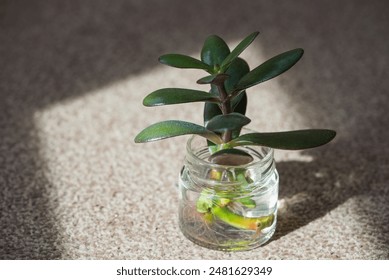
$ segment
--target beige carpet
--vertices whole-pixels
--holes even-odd
[[[0,259],[389,259],[389,138],[388,97],[389,5],[384,1],[182,1],[178,0],[154,1],[7,1],[0,1]],[[265,246],[249,252],[227,253],[208,250],[193,244],[182,236],[177,225],[177,192],[175,185],[183,160],[186,137],[142,145],[132,143],[136,133],[151,123],[166,119],[180,119],[201,123],[201,104],[153,108],[141,106],[142,98],[151,91],[163,87],[203,88],[194,83],[203,74],[197,71],[172,69],[157,63],[158,56],[164,53],[175,52],[198,56],[203,41],[207,35],[215,33],[225,38],[233,48],[242,37],[257,29],[262,33],[244,55],[252,67],[278,53],[298,47],[305,48],[305,56],[292,70],[277,78],[249,90],[248,116],[253,120],[249,127],[264,131],[274,131],[312,127],[338,130],[337,140],[324,147],[303,152],[277,152],[276,157],[281,178],[279,224],[274,238]]]

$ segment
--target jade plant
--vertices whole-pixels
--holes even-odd
[[[260,32],[254,32],[245,38],[231,51],[223,39],[215,35],[211,35],[206,39],[202,48],[200,60],[186,55],[178,54],[164,54],[159,59],[159,63],[178,68],[204,69],[208,75],[197,80],[198,85],[210,85],[209,91],[180,88],[165,88],[156,90],[145,97],[142,105],[149,106],[155,106],[177,104],[193,102],[204,102],[203,117],[204,121],[203,125],[179,120],[169,120],[156,123],[141,131],[135,138],[135,143],[143,143],[182,135],[195,134],[206,138],[213,162],[230,165],[235,163],[217,160],[219,155],[234,154],[242,156],[243,152],[237,147],[256,145],[277,149],[298,150],[321,146],[331,141],[336,135],[336,131],[325,129],[310,129],[269,133],[257,132],[242,133],[242,128],[250,123],[250,119],[246,116],[247,98],[247,89],[278,76],[288,70],[300,60],[304,51],[300,48],[291,50],[280,54],[264,62],[251,71],[246,61],[238,56],[254,41]],[[257,229],[258,224],[266,225],[273,222],[273,216],[257,218],[245,218],[234,213],[226,207],[231,199],[214,195],[214,190],[205,189],[200,195],[197,202],[197,212],[204,214],[205,221],[215,216],[234,227],[245,229]],[[243,186],[248,184],[246,177],[237,175],[236,180],[241,181]],[[247,207],[254,207],[249,198],[244,201],[239,201]],[[212,171],[210,176],[217,180],[221,175]],[[242,163],[246,163],[244,155]],[[206,192],[212,192],[211,196]]]
[[[160,57],[159,62],[166,65],[179,68],[204,69],[209,75],[198,80],[197,84],[210,84],[211,88],[208,92],[199,90],[179,88],[166,88],[157,90],[144,97],[143,106],[156,106],[195,102],[205,102],[204,111],[204,126],[180,120],[171,120],[159,122],[148,127],[139,133],[135,139],[135,143],[143,143],[188,134],[196,134],[206,138],[221,149],[231,148],[243,145],[259,145],[279,149],[285,149],[296,150],[316,147],[327,143],[335,137],[335,131],[326,129],[310,129],[284,132],[264,133],[251,133],[240,135],[241,128],[249,124],[251,120],[246,115],[247,98],[246,89],[252,87],[275,77],[290,69],[302,56],[304,52],[301,48],[291,50],[278,55],[266,61],[251,71],[246,61],[239,56],[253,41],[260,32],[254,32],[243,40],[231,51],[223,39],[215,35],[209,36],[206,40],[201,51],[201,60],[181,54],[167,54]]]

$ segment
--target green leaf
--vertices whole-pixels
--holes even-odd
[[[204,137],[216,144],[222,144],[222,139],[216,134],[202,126],[188,122],[175,120],[169,120],[156,123],[146,128],[139,133],[135,138],[135,143],[142,143],[159,140],[172,137],[190,134],[196,134]]]
[[[211,130],[215,132],[222,132],[228,130],[232,130],[239,129],[251,122],[251,120],[245,116],[239,113],[229,113],[231,114],[223,115],[218,115],[212,118],[206,125],[207,129]]]
[[[218,105],[214,103],[208,102],[206,102],[204,106],[204,115],[203,113],[204,121],[204,125],[206,125],[207,124],[209,120],[218,115],[221,115],[222,113]]]
[[[245,116],[247,104],[247,95],[245,91],[243,91],[243,92],[232,100],[232,105],[233,111],[239,113]],[[241,129],[237,129],[232,131],[232,138],[234,139],[238,137],[240,135]]]
[[[250,71],[249,67],[246,61],[238,57],[231,64],[226,73],[232,76],[226,80],[225,85],[226,90],[231,93],[236,86],[236,85],[241,78]],[[247,104],[247,96],[245,91],[242,91],[241,93],[234,97],[231,101],[232,110],[245,116]],[[241,130],[240,128],[232,131],[232,137],[235,138],[239,136]]]
[[[306,149],[311,148],[317,147],[325,144],[329,142],[336,136],[336,132],[332,130],[322,129],[309,129],[305,130],[301,130],[283,132],[265,133],[253,133],[242,135],[228,143],[231,147],[247,145],[256,145],[265,146],[277,149],[294,150]]]
[[[232,105],[233,111],[239,113],[243,115],[245,115],[247,106],[247,95],[245,91],[244,91],[241,93],[232,100]]]
[[[246,61],[240,58],[238,58],[233,61],[228,69],[225,74],[231,76],[226,80],[224,84],[227,91],[232,91],[236,84],[242,76],[249,72],[249,67]],[[232,99],[231,104],[233,111],[245,115],[247,103],[247,96],[244,90],[238,95]],[[218,105],[214,103],[206,103],[204,109],[204,124],[206,125],[210,119],[218,115],[221,115],[222,113]],[[236,138],[240,133],[240,128],[232,131],[233,138]],[[218,89],[212,85],[211,92],[218,96]]]
[[[281,74],[291,68],[302,56],[304,52],[303,49],[295,49],[276,56],[268,60],[241,78],[236,87],[239,90],[246,89],[255,85],[263,82],[273,78]]]
[[[223,39],[218,36],[214,35],[210,35],[205,41],[203,47],[201,51],[201,60],[205,63],[213,67],[222,63],[225,58],[229,55],[230,51],[228,46]]]
[[[224,82],[228,77],[229,79],[229,75],[221,73],[222,74],[216,74],[208,76],[202,78],[197,81],[198,84],[216,84],[220,82]]]
[[[206,102],[204,106],[203,117],[204,121],[204,125],[206,126],[209,120],[218,115],[221,115],[222,113],[218,105],[214,103],[208,102]],[[214,146],[214,144],[209,141],[208,142],[208,146]]]
[[[143,106],[155,106],[175,104],[206,101],[211,102],[217,102],[218,96],[212,93],[201,91],[188,89],[174,88],[166,88],[164,89],[160,89],[153,92],[146,96],[143,101]]]
[[[189,56],[178,54],[164,54],[166,55],[162,55],[159,59],[159,62],[166,65],[179,68],[203,69],[209,72],[212,68],[210,66],[203,62]]]
[[[224,60],[221,65],[221,69],[227,69],[231,62],[241,54],[255,39],[258,36],[259,32],[253,32],[238,44],[235,48]]]
[[[230,66],[225,73],[229,75],[230,77],[226,80],[225,85],[226,90],[230,93],[231,92],[235,89],[237,84],[241,78],[245,75],[250,72],[250,70],[249,66],[246,61],[240,58],[236,58],[231,64]]]

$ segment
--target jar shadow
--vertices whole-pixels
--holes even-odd
[[[280,183],[279,204],[277,229],[272,240],[276,240],[298,229],[323,216],[345,201],[348,197],[344,195],[338,196],[333,196],[329,195],[333,192],[335,182],[330,179],[331,169],[326,169],[312,162],[308,162],[291,161],[289,162],[278,162],[277,167],[280,177]]]
[[[351,199],[356,201],[356,207],[350,213],[364,229],[364,235],[375,236],[385,248],[389,246],[389,237],[385,234],[389,227],[382,223],[382,212],[374,209],[386,209],[389,196],[389,191],[384,191],[379,176],[380,170],[375,171],[370,168],[364,168],[371,159],[367,157],[358,161],[353,155],[347,157],[335,151],[320,153],[325,150],[317,149],[320,151],[309,151],[304,154],[314,155],[314,160],[310,162],[290,161],[277,163],[277,169],[280,175],[279,209],[278,214],[277,229],[270,242],[277,240],[293,232],[326,215]],[[343,145],[339,142],[338,147]]]

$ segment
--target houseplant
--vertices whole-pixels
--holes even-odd
[[[176,88],[167,88],[156,90],[145,97],[142,103],[146,106],[154,106],[195,102],[204,102],[204,126],[184,121],[174,120],[162,121],[147,127],[135,137],[136,144],[189,134],[193,135],[188,141],[185,162],[179,178],[180,204],[179,214],[181,230],[185,236],[197,244],[210,248],[222,250],[246,250],[254,248],[266,242],[273,235],[276,225],[278,190],[278,177],[273,158],[273,149],[285,149],[296,150],[316,147],[327,143],[335,137],[335,131],[324,129],[313,129],[283,132],[263,133],[249,130],[244,127],[251,122],[246,115],[247,98],[246,89],[266,81],[279,75],[291,68],[303,55],[303,49],[294,49],[275,56],[251,70],[246,61],[238,56],[253,42],[259,33],[255,32],[246,37],[231,51],[223,39],[215,35],[210,36],[205,40],[201,53],[201,60],[179,54],[167,54],[160,57],[160,62],[171,67],[201,69],[209,74],[198,80],[198,84],[210,85],[210,91]]]

